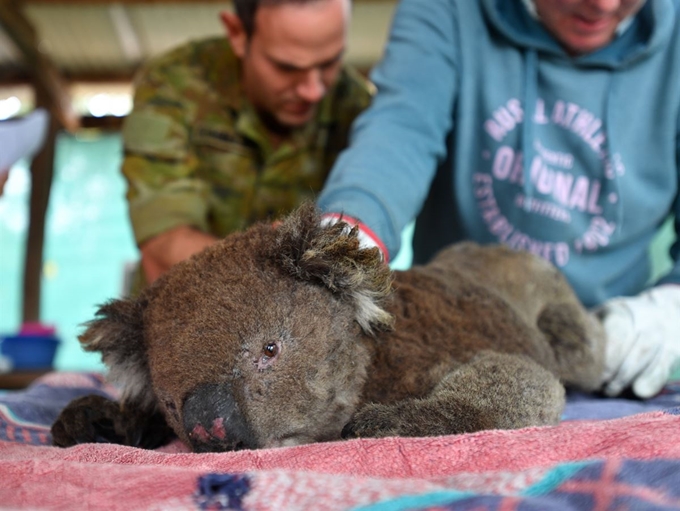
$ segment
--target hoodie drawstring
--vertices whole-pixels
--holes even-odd
[[[533,138],[533,126],[534,122],[533,118],[537,100],[538,74],[538,59],[535,49],[528,49],[525,54],[526,58],[525,68],[524,101],[524,121],[522,127],[522,142],[523,189],[524,195],[523,207],[527,211],[531,209],[531,202],[533,195],[533,187],[532,182],[531,169],[534,152],[532,144]]]
[[[605,190],[607,194],[603,196],[603,209],[611,203],[610,198],[615,198],[615,214],[616,232],[621,232],[623,221],[623,199],[620,192],[620,185],[619,181],[620,177],[618,166],[615,161],[616,152],[611,142],[616,138],[612,135],[615,127],[615,122],[613,118],[614,108],[614,97],[616,92],[615,81],[616,72],[612,69],[609,73],[609,83],[607,89],[607,97],[605,103],[605,111],[603,116],[603,120],[605,132],[605,147],[603,164],[606,166],[605,176],[606,191],[603,187],[603,194]]]

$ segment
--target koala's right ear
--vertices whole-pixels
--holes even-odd
[[[140,406],[151,405],[155,402],[151,381],[143,335],[143,313],[147,303],[145,299],[133,299],[111,300],[99,308],[94,319],[85,324],[86,329],[78,338],[85,351],[101,352],[104,364],[110,369],[109,379],[123,386],[122,402],[133,401]]]
[[[305,203],[289,216],[277,227],[276,240],[273,251],[283,268],[300,280],[319,283],[341,298],[353,303],[357,321],[365,332],[371,334],[375,330],[389,330],[392,326],[395,319],[384,307],[391,292],[392,276],[390,269],[383,261],[377,249],[365,249],[360,246],[357,228],[352,228],[342,221],[328,226],[322,226],[320,213],[312,203]]]

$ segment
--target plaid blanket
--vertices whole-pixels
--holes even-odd
[[[598,398],[579,394],[570,395],[563,422],[557,426],[428,438],[364,439],[268,450],[194,454],[177,441],[154,452],[107,444],[86,444],[67,449],[50,448],[49,426],[64,405],[73,398],[92,393],[116,397],[116,391],[98,374],[50,373],[25,390],[0,393],[0,509],[131,509],[361,510],[531,510],[680,509],[680,382],[670,383],[659,396],[648,401]]]

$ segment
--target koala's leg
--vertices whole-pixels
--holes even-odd
[[[98,395],[87,395],[74,400],[64,408],[51,428],[54,446],[67,447],[82,443],[112,443],[152,449],[163,445],[173,438],[174,434],[167,424],[162,414],[158,412],[148,412],[137,406],[127,403],[123,409],[119,403]]]
[[[528,357],[483,351],[468,363],[447,374],[428,397],[421,399],[410,399],[391,404],[368,404],[359,410],[343,430],[343,437],[433,436],[464,433],[488,429],[510,429],[558,423],[564,406],[564,389],[555,376]]]
[[[554,353],[557,367],[557,375],[565,385],[588,391],[597,390],[601,385],[602,374],[604,367],[605,334],[601,324],[593,315],[586,312],[579,304],[571,303],[560,303],[546,305],[538,316],[537,325],[546,337]]]

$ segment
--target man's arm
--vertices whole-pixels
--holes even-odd
[[[150,62],[136,77],[134,107],[124,124],[122,132],[125,152],[122,172],[128,183],[127,196],[132,227],[141,255],[141,264],[146,282],[150,284],[173,265],[187,258],[214,242],[216,238],[205,233],[210,229],[207,222],[208,184],[195,174],[199,161],[190,144],[191,113],[195,108],[193,91],[179,85],[186,83],[201,83],[193,76],[197,72],[190,58],[189,49],[184,48]]]
[[[219,239],[212,235],[204,233],[194,228],[187,226],[179,226],[149,239],[140,246],[141,256],[141,264],[148,284],[152,283],[175,264],[184,260],[201,251],[215,242]]]
[[[398,252],[403,228],[415,217],[426,197],[438,164],[446,155],[446,135],[451,130],[453,105],[458,92],[457,12],[451,0],[404,0],[399,3],[392,25],[391,33],[383,59],[370,76],[378,91],[370,107],[358,117],[352,128],[350,147],[340,155],[318,199],[319,208],[328,213],[343,213],[364,222],[384,243],[391,257]]]

